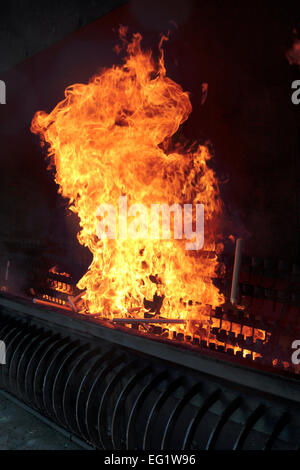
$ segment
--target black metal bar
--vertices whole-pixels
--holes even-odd
[[[115,357],[115,351],[116,350],[112,349],[101,354],[94,359],[89,365],[87,370],[83,376],[80,382],[76,396],[75,403],[75,420],[76,424],[74,430],[87,437],[88,433],[85,427],[85,408],[88,401],[88,394],[90,390],[89,382],[92,380],[96,373],[103,368],[103,364],[109,359],[111,362]],[[67,420],[67,415],[65,414]]]
[[[57,335],[55,335],[52,342],[45,349],[41,355],[37,364],[33,379],[33,391],[34,401],[39,410],[43,413],[47,413],[46,412],[43,405],[42,394],[42,390],[43,382],[48,365],[51,361],[52,356],[56,353],[56,351],[60,348],[65,344],[65,340]]]
[[[7,349],[11,362],[2,368],[3,385],[17,388],[19,396],[52,418],[99,448],[116,449],[135,447],[149,449],[181,447],[188,448],[213,448],[222,446],[225,424],[233,422],[242,429],[235,443],[235,448],[245,448],[254,430],[260,432],[258,446],[283,447],[287,444],[294,449],[300,440],[300,430],[297,426],[300,409],[299,405],[295,402],[257,393],[255,385],[245,388],[216,377],[209,371],[205,374],[174,365],[174,361],[157,360],[153,355],[137,353],[127,346],[118,346],[82,330],[78,335],[72,327],[65,331],[62,325],[58,328],[42,322],[12,321],[0,314],[0,335],[7,340]],[[210,409],[217,400],[224,401],[221,397],[232,396],[232,392],[243,399],[242,406],[248,417],[241,425],[241,412],[233,415],[235,399],[226,407],[217,406]],[[286,409],[290,414],[290,422],[285,423],[278,418]],[[265,410],[269,410],[270,420],[263,418]],[[135,336],[124,333],[123,337],[130,340]],[[278,383],[287,384],[281,377]],[[240,372],[241,367],[236,367],[236,374]],[[181,350],[182,358],[187,353]],[[165,344],[159,343],[163,351]],[[263,374],[257,373],[259,380]],[[41,323],[44,328],[38,328]]]
[[[40,335],[37,331],[37,334],[31,338],[26,347],[23,351],[20,358],[17,366],[16,375],[16,394],[22,399],[24,395],[25,383],[25,379],[26,369],[28,357],[30,358],[32,354],[33,354],[35,350],[40,344],[44,344],[48,340],[50,336],[49,332],[41,332]]]
[[[169,417],[165,427],[163,436],[161,444],[161,450],[169,450],[171,433],[172,433],[177,420],[181,412],[186,404],[197,394],[202,391],[203,387],[203,383],[198,383],[190,389],[182,398],[173,409]]]
[[[137,448],[136,440],[138,436],[136,434],[134,427],[140,410],[143,406],[145,400],[151,393],[159,383],[163,382],[167,377],[167,372],[168,371],[164,370],[152,378],[150,380],[141,390],[134,403],[131,409],[131,412],[129,416],[128,421],[126,432],[126,450],[133,450]]]
[[[85,353],[86,345],[76,345],[73,350],[69,351],[59,364],[55,379],[53,383],[52,392],[52,408],[54,412],[56,421],[65,426],[62,406],[63,390],[64,390],[67,372],[72,365],[72,363],[76,358],[80,357]]]
[[[15,301],[8,295],[0,294],[0,305],[9,309],[20,317],[33,320],[52,328],[56,326],[94,338],[98,338],[145,353],[161,360],[166,360],[179,365],[243,386],[286,400],[290,400],[296,403],[300,403],[299,385],[296,380],[245,367],[239,364],[222,361],[218,361],[214,358],[189,349],[183,349],[167,341],[162,342],[153,340],[150,335],[140,335],[129,329],[125,331],[120,327],[111,328],[103,321],[90,318],[82,321],[83,316],[67,312],[43,309],[30,304],[24,300]]]
[[[93,382],[89,392],[87,402],[85,408],[85,425],[87,430],[89,442],[93,443],[97,446],[101,448],[105,448],[102,443],[101,439],[99,439],[98,418],[100,404],[99,406],[100,397],[105,398],[100,393],[101,388],[97,386],[102,384],[101,383],[114,369],[122,364],[126,363],[126,359],[121,354],[108,362],[104,370],[103,370],[98,374]],[[111,375],[114,377],[114,374]]]
[[[97,411],[98,403],[100,399],[100,387],[102,382],[110,372],[114,370],[115,367],[117,367],[124,362],[124,358],[119,355],[119,356],[111,358],[100,372],[98,372],[90,387],[87,399],[84,410],[84,419],[85,427],[87,435],[87,440],[92,443],[92,442],[97,443],[94,445],[99,445],[98,439],[97,420]]]
[[[129,373],[136,370],[139,361],[135,359],[130,362],[125,364],[111,379],[102,394],[100,402],[98,409],[97,428],[99,440],[103,448],[108,449],[113,448],[113,443],[111,437],[111,433],[112,432],[108,433],[107,414],[107,403],[113,392],[115,386],[120,383],[123,378]]]
[[[17,394],[16,389],[17,386],[16,381],[17,368],[20,361],[19,357],[23,357],[22,356],[25,350],[32,341],[33,339],[37,337],[36,333],[36,329],[32,328],[28,334],[25,334],[23,338],[16,347],[13,353],[9,363],[8,376],[8,386],[10,391]]]
[[[12,342],[14,338],[18,331],[18,327],[17,325],[5,332],[1,338],[5,345],[9,345],[10,343],[11,340]],[[7,364],[0,366],[0,385],[3,389],[3,378],[2,380],[3,375],[3,371],[7,368]]]
[[[189,424],[186,431],[183,443],[182,450],[186,450],[190,449],[192,444],[195,433],[198,426],[204,416],[214,403],[220,399],[221,391],[222,390],[218,389],[213,392],[206,398],[201,406]]]
[[[124,405],[126,400],[132,389],[136,386],[138,382],[152,372],[151,366],[148,365],[142,369],[136,372],[128,381],[125,386],[121,391],[117,399],[112,415],[111,432],[113,448],[116,449],[121,449],[125,447],[123,444],[125,444],[125,431],[122,436],[121,427],[121,419],[120,415],[122,411],[124,416]]]
[[[73,342],[68,342],[56,351],[52,357],[50,362],[46,370],[45,376],[43,381],[42,390],[42,401],[45,411],[45,413],[53,419],[55,419],[55,415],[54,411],[52,407],[52,395],[53,385],[57,372],[57,368],[61,361],[69,352],[74,350],[78,345],[78,341],[71,341]]]
[[[42,342],[37,346],[28,359],[27,365],[26,366],[26,370],[24,378],[24,398],[27,403],[35,406],[34,399],[33,384],[34,376],[40,356],[45,348],[46,349],[53,344],[53,338],[51,335],[47,340]]]
[[[3,389],[7,389],[8,387],[8,375],[10,362],[11,352],[14,351],[20,340],[23,337],[24,333],[21,329],[18,329],[18,330],[14,336],[12,336],[10,341],[5,344],[6,359],[6,363],[5,366],[1,365],[2,379],[2,385]]]
[[[270,435],[265,444],[264,450],[271,450],[275,442],[279,436],[282,431],[286,426],[290,420],[290,415],[288,412],[284,412],[275,425],[271,435]]]
[[[237,397],[227,406],[221,415],[216,425],[212,431],[210,435],[206,446],[206,450],[211,450],[213,449],[218,437],[220,434],[224,426],[229,419],[232,414],[240,407],[242,403],[242,399],[241,397]]]
[[[94,349],[86,351],[75,360],[67,376],[62,394],[62,415],[60,419],[71,429],[75,432],[76,428],[76,419],[74,413],[74,404],[76,402],[77,391],[73,384],[80,382],[80,377],[84,368],[85,364],[89,364],[92,359],[99,356],[100,349]]]
[[[153,425],[155,419],[157,415],[166,401],[176,390],[184,385],[184,380],[181,376],[173,381],[168,385],[167,389],[162,392],[161,393],[156,400],[153,405],[148,416],[143,439],[143,450],[151,449],[151,442],[150,444],[151,436],[151,429]]]
[[[262,417],[266,410],[266,408],[264,405],[260,404],[250,415],[246,421],[234,445],[233,450],[242,450],[244,444],[249,434],[258,420]]]

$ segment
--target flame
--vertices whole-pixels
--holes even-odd
[[[159,58],[155,60],[151,51],[141,50],[141,34],[134,34],[131,41],[126,40],[126,28],[120,28],[120,35],[127,54],[123,64],[103,70],[86,84],[75,84],[65,89],[65,98],[48,114],[40,110],[34,116],[31,127],[32,132],[40,135],[42,142],[47,143],[50,168],[55,168],[55,180],[59,187],[59,193],[70,201],[70,209],[78,215],[80,221],[79,242],[90,250],[93,255],[93,260],[87,272],[78,283],[78,288],[86,290],[84,299],[90,313],[97,313],[106,318],[111,318],[117,312],[125,318],[129,311],[137,311],[136,316],[142,315],[144,298],[151,300],[155,294],[165,297],[159,314],[167,318],[204,318],[208,311],[208,306],[214,308],[224,303],[224,298],[213,282],[220,269],[218,254],[222,249],[220,228],[222,207],[217,178],[209,163],[211,155],[207,146],[194,143],[188,147],[174,143],[174,136],[180,127],[188,118],[192,110],[189,94],[178,84],[167,76],[164,61],[163,43],[167,38],[162,36],[159,46]],[[96,235],[97,220],[96,212],[99,205],[105,203],[117,205],[120,195],[127,195],[128,205],[139,203],[149,207],[154,203],[204,204],[205,216],[205,244],[201,251],[188,252],[185,248],[186,240],[99,239]]]
[[[61,276],[68,277],[70,277],[70,274],[65,272],[60,272],[57,266],[53,266],[53,267],[49,269],[49,273],[52,273],[57,274]]]

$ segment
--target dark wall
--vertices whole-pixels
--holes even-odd
[[[47,171],[38,139],[30,133],[29,128],[34,112],[39,109],[50,111],[62,97],[65,87],[76,82],[85,82],[103,66],[119,63],[121,59],[112,52],[117,40],[117,28],[119,24],[128,25],[131,31],[141,31],[145,46],[156,49],[160,33],[171,29],[170,41],[164,46],[168,75],[190,92],[193,110],[189,120],[183,126],[182,133],[190,139],[211,140],[215,155],[213,164],[220,179],[225,208],[226,232],[247,238],[247,251],[252,254],[295,259],[299,254],[299,208],[296,203],[299,189],[299,143],[299,107],[291,104],[291,83],[299,74],[298,69],[289,65],[283,51],[299,11],[292,3],[246,2],[155,1],[133,0],[71,34],[0,77],[7,82],[7,104],[0,107],[1,159],[0,236],[73,241],[77,230],[76,219],[65,215],[63,202],[56,192],[56,187],[51,176]],[[8,36],[17,28],[28,47],[28,54],[43,48],[90,18],[89,11],[100,16],[102,6],[119,2],[65,2],[60,9],[56,1],[49,17],[30,2],[23,2],[16,23],[12,9],[1,20],[2,31],[6,28]],[[2,45],[1,63],[3,68],[19,61],[23,53],[11,53]],[[201,85],[204,81],[208,83],[208,98],[202,106]],[[56,28],[57,34],[52,33],[51,25]]]
[[[87,24],[123,4],[126,0],[53,0],[49,1],[23,0],[11,0],[8,2],[1,2],[0,23],[0,73],[4,72],[16,64],[22,61],[36,53],[43,50],[53,43],[63,38],[68,34]]]

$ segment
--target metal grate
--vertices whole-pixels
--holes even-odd
[[[114,449],[232,449],[273,448],[296,449],[300,442],[300,408],[298,404],[263,398],[259,393],[221,381],[217,381],[211,376],[144,355],[123,347],[117,347],[109,342],[78,337],[46,328],[1,314],[0,339],[6,342],[7,364],[0,369],[1,388],[5,389],[48,418],[74,433],[97,448]]]

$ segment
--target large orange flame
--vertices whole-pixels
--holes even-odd
[[[165,297],[160,313],[167,318],[190,318],[201,319],[208,305],[215,307],[223,303],[224,299],[213,281],[219,267],[216,253],[222,249],[219,229],[222,207],[217,180],[214,171],[207,165],[211,156],[206,146],[194,144],[187,149],[182,146],[171,144],[171,139],[191,112],[192,108],[188,93],[166,75],[162,45],[166,38],[162,37],[159,47],[159,59],[155,61],[150,51],[142,51],[141,46],[142,35],[136,33],[130,42],[126,42],[126,30],[121,28],[121,37],[126,47],[126,57],[123,65],[103,70],[87,84],[74,84],[66,89],[65,98],[48,114],[42,111],[36,113],[32,122],[31,131],[39,134],[49,147],[50,164],[56,168],[56,179],[61,195],[70,200],[70,209],[79,215],[80,223],[79,242],[92,252],[93,260],[87,272],[79,282],[78,287],[87,291],[84,297],[90,313],[98,312],[104,317],[109,318],[117,312],[124,317],[129,311],[143,307],[143,298],[151,299],[156,292]],[[97,220],[96,213],[98,206],[103,203],[111,203],[118,207],[118,199],[122,194],[127,196],[128,204],[141,203],[149,207],[153,203],[205,204],[205,243],[202,251],[187,252],[185,248],[186,240],[124,240],[98,239],[96,235]]]

